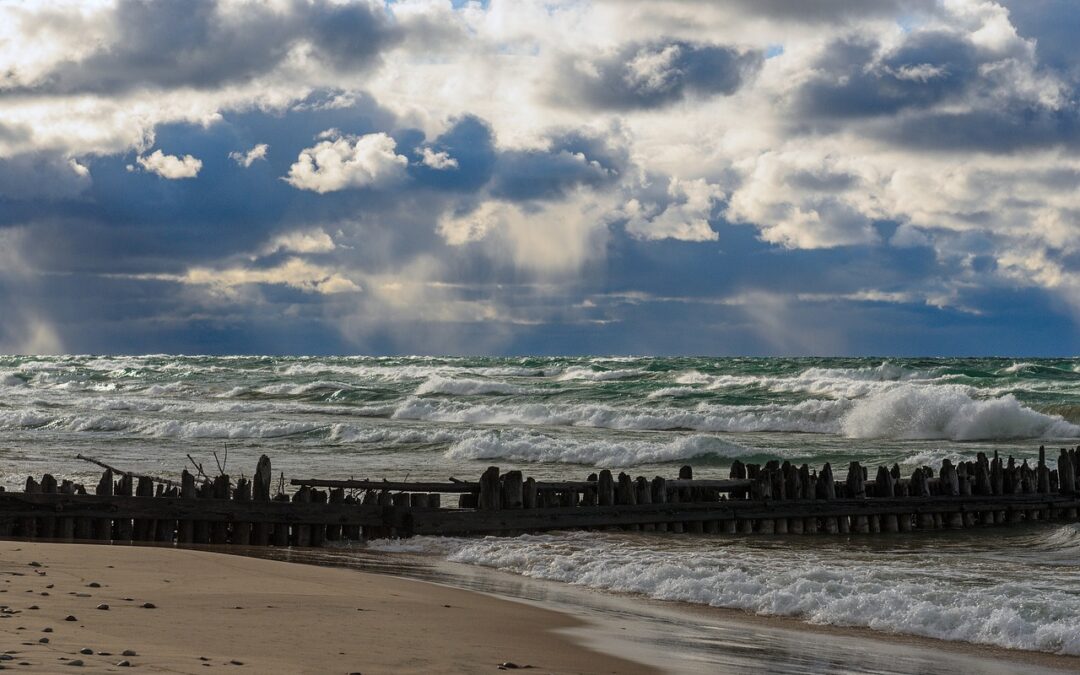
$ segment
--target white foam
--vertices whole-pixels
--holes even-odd
[[[469,433],[453,443],[444,455],[451,459],[506,459],[524,462],[549,462],[581,464],[608,467],[625,467],[709,457],[718,458],[731,458],[745,456],[758,451],[726,441],[716,436],[702,435],[681,435],[674,438],[662,437],[654,440],[637,438],[625,439],[558,437],[539,432],[502,429]]]
[[[971,397],[969,388],[952,385],[939,385],[932,387],[906,385],[857,401],[842,421],[843,434],[850,438],[933,439],[947,439],[961,441],[994,439],[1047,438],[1080,438],[1080,426],[1069,423],[1059,416],[1043,414],[1023,405],[1011,394],[995,399],[978,400]]]
[[[852,404],[848,401],[830,401],[810,400],[791,405],[739,406],[721,406],[701,404],[691,409],[669,408],[658,406],[619,407],[595,404],[532,403],[525,402],[504,405],[411,397],[394,409],[393,418],[464,423],[572,426],[632,430],[676,430],[749,432],[754,431],[786,431],[820,433],[835,433],[839,428],[839,418]]]
[[[624,379],[640,376],[644,371],[637,369],[594,370],[590,367],[571,366],[555,378],[559,381],[581,380],[586,381],[608,381]]]
[[[743,609],[761,614],[792,616],[816,623],[870,627],[876,630],[1067,654],[1080,654],[1080,595],[1050,589],[1056,585],[1026,578],[1032,567],[992,559],[966,558],[962,561],[934,554],[884,555],[853,555],[829,548],[777,548],[716,539],[710,544],[681,544],[675,541],[589,533],[571,533],[510,538],[458,539],[417,538],[406,543],[379,543],[375,548],[445,554],[451,561],[499,568],[532,577],[554,580],[598,589],[641,594],[657,599]]]
[[[518,394],[526,392],[525,388],[512,384],[504,382],[463,378],[450,379],[439,375],[431,375],[417,387],[415,395],[445,394],[462,395],[495,394]]]

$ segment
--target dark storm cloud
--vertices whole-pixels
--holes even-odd
[[[423,145],[435,152],[444,152],[458,164],[451,170],[442,170],[415,163],[410,163],[409,172],[419,185],[436,189],[463,192],[476,192],[492,178],[496,160],[495,140],[493,131],[487,122],[473,115],[465,115],[453,121],[447,130],[429,143],[424,143],[422,134],[416,132],[406,141],[399,139],[399,149],[411,150]]]
[[[800,22],[830,22],[840,20],[851,20],[857,18],[891,16],[906,13],[931,11],[935,5],[934,0],[802,0],[795,2],[788,0],[729,0],[729,4],[736,6],[746,13],[784,20],[792,20]]]
[[[90,181],[86,171],[60,155],[46,151],[26,153],[0,158],[0,204],[6,201],[49,200],[76,197],[88,187]],[[0,215],[0,225],[5,219]]]
[[[378,60],[379,52],[401,39],[398,31],[385,14],[366,4],[338,5],[325,0],[310,2],[293,1],[285,12],[252,3],[221,13],[218,0],[122,0],[110,17],[115,40],[102,46],[82,60],[62,61],[35,82],[24,86],[0,87],[0,94],[115,94],[141,88],[169,90],[180,87],[207,89],[250,80],[277,68],[290,51],[300,43],[308,43],[325,63],[343,69],[362,68]]]
[[[491,192],[496,197],[513,201],[559,198],[578,186],[595,188],[614,183],[621,175],[629,160],[626,148],[612,144],[606,137],[588,135],[580,132],[566,132],[552,136],[549,148],[541,150],[517,150],[500,153]]]
[[[879,46],[875,43],[854,38],[837,41],[829,45],[814,65],[821,75],[804,85],[796,95],[796,115],[828,118],[891,115],[908,108],[923,108],[962,97],[979,75],[980,60],[975,48],[965,36],[937,31],[915,34],[893,51],[878,55]]]
[[[1009,9],[1009,18],[1021,36],[1035,38],[1038,57],[1043,66],[1064,71],[1071,77],[1080,79],[1080,53],[1076,48],[1077,37],[1080,33],[1080,5],[1073,0],[1004,0],[1003,4]]]
[[[1057,109],[1031,105],[953,113],[929,113],[890,122],[879,129],[880,137],[895,144],[931,152],[976,151],[994,153],[1004,153],[1060,146],[1073,148],[1080,147],[1080,111],[1074,103],[1067,108]]]
[[[553,97],[564,104],[589,106],[593,108],[623,110],[660,107],[691,97],[704,97],[732,94],[757,73],[764,59],[760,51],[744,51],[727,46],[675,40],[625,45],[613,53],[590,58],[582,56],[561,59],[559,77]]]

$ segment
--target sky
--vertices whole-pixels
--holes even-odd
[[[1080,4],[1072,0],[491,0],[486,2],[338,0],[0,0],[0,353],[536,354],[775,355],[1077,355],[1080,351],[1080,30]]]

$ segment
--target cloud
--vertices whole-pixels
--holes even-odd
[[[377,2],[340,3],[329,0],[272,3],[232,2],[225,0],[185,0],[181,2],[146,2],[142,0],[121,0],[113,6],[88,7],[82,15],[44,8],[40,13],[13,8],[7,10],[7,19],[20,27],[14,34],[30,43],[34,35],[70,43],[83,40],[94,46],[78,55],[43,64],[31,62],[15,73],[14,82],[0,83],[0,96],[23,96],[93,94],[118,95],[141,89],[157,90],[182,88],[209,89],[251,81],[284,66],[300,65],[308,58],[320,67],[363,69],[377,62],[379,54],[399,40],[399,34]]]
[[[164,154],[159,148],[149,155],[138,157],[136,161],[141,166],[148,171],[170,180],[193,178],[197,176],[202,167],[202,161],[188,154],[181,157]]]
[[[296,231],[276,236],[270,243],[261,250],[262,255],[268,255],[282,251],[307,254],[316,253],[326,253],[335,250],[336,246],[332,238],[323,229],[314,229],[307,231]]]
[[[657,108],[691,97],[704,97],[732,94],[756,73],[763,59],[760,52],[739,50],[727,46],[673,40],[669,41],[625,45],[612,52],[591,58],[581,55],[563,57],[559,65],[561,75],[552,93],[555,99],[570,105],[582,104],[601,109]]]
[[[290,166],[286,182],[299,189],[315,191],[321,194],[352,188],[376,188],[390,185],[403,180],[408,162],[407,158],[395,153],[396,141],[387,134],[380,132],[357,137],[343,136],[324,141],[301,151],[297,161]]]
[[[134,276],[138,278],[177,282],[183,284],[208,287],[218,293],[227,293],[236,287],[259,284],[287,286],[308,293],[328,295],[343,293],[356,293],[362,290],[355,282],[333,269],[311,263],[300,258],[293,257],[274,267],[255,267],[237,266],[222,268],[194,267],[179,275],[165,274]]]
[[[433,169],[441,171],[451,169],[455,169],[459,167],[458,161],[450,156],[446,151],[434,151],[428,147],[421,148],[422,164]]]
[[[261,160],[265,160],[269,149],[269,145],[265,143],[259,143],[246,152],[233,151],[228,154],[229,158],[234,160],[239,165],[248,168],[256,161]]]
[[[710,225],[713,206],[725,195],[717,186],[711,185],[703,179],[682,180],[672,176],[668,183],[666,192],[654,201],[643,195],[644,203],[637,197],[631,198],[623,209],[627,220],[624,228],[633,236],[645,240],[671,239],[696,242],[715,241],[720,237]]]

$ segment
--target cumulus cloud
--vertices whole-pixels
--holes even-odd
[[[296,188],[321,193],[333,192],[350,188],[375,188],[387,186],[400,181],[406,176],[407,158],[396,153],[396,141],[385,133],[380,132],[361,136],[342,136],[323,141],[301,151],[297,161],[291,165],[286,181]]]
[[[229,158],[234,160],[239,165],[248,168],[256,161],[261,160],[265,160],[269,149],[269,145],[265,143],[259,143],[246,152],[233,151],[229,153]]]
[[[422,164],[436,170],[442,170],[455,169],[459,167],[458,161],[450,156],[446,151],[434,151],[428,147],[423,147],[421,150]]]
[[[704,179],[684,180],[672,177],[668,183],[666,193],[654,202],[646,197],[630,199],[624,209],[627,220],[624,228],[633,236],[645,240],[671,239],[700,242],[717,240],[720,235],[709,225],[713,207],[724,195],[718,186],[707,183]]]
[[[193,178],[197,176],[202,167],[202,161],[189,154],[182,157],[164,154],[159,148],[149,155],[137,157],[137,163],[145,170],[170,180]]]

